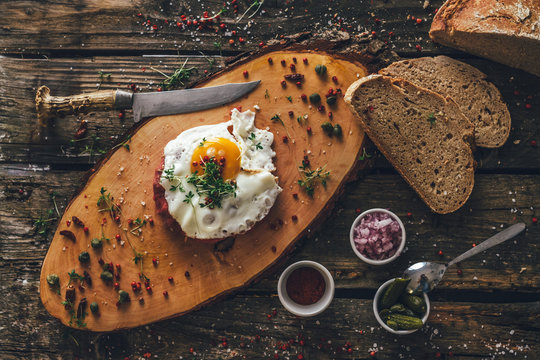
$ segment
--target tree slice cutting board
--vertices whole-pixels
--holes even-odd
[[[235,82],[261,80],[259,87],[247,96],[225,106],[195,113],[152,118],[132,129],[129,150],[121,146],[111,151],[92,173],[76,197],[70,202],[60,222],[42,266],[40,291],[42,301],[48,311],[67,325],[95,331],[108,331],[134,327],[187,313],[249,284],[291,249],[296,240],[304,235],[328,213],[345,182],[354,175],[365,136],[340,95],[334,106],[326,105],[325,96],[329,88],[346,90],[353,81],[367,74],[366,68],[360,63],[342,56],[306,51],[288,51],[282,50],[242,61],[198,86],[210,86]],[[156,213],[152,190],[155,171],[161,164],[164,146],[184,130],[201,125],[228,121],[233,107],[256,112],[255,126],[274,132],[276,175],[283,190],[267,217],[246,233],[235,238],[232,247],[226,251],[216,251],[215,245],[185,238],[182,233],[170,231],[161,216]],[[298,168],[306,155],[313,169],[325,166],[330,173],[326,187],[317,184],[312,198],[299,185],[300,173]],[[71,284],[77,290],[72,313],[62,305],[72,269],[81,276],[86,270],[92,280],[92,286],[74,279]],[[97,203],[102,186],[122,209],[117,222],[109,212],[100,212]],[[87,306],[85,320],[76,321],[76,310],[82,298],[99,305],[99,314],[93,314]],[[107,263],[120,264],[121,271],[113,270],[117,277],[111,282],[104,281],[99,277],[103,270],[100,259]],[[342,138],[330,137],[322,131],[321,123],[330,121],[342,127]],[[284,75],[292,73],[291,64],[295,65],[295,72],[305,76],[301,86],[290,80],[283,86]],[[301,99],[301,94],[311,95],[319,93],[326,110],[318,109],[317,105]],[[115,281],[119,288],[129,293],[130,301],[119,305]],[[45,278],[50,274],[57,274],[61,280],[59,288],[51,288]],[[91,239],[103,237],[111,239],[103,242],[103,248],[97,251],[90,246]],[[79,262],[78,257],[83,250],[90,254],[90,260],[86,265]],[[67,225],[74,215],[83,221],[87,231],[73,223]],[[128,219],[148,220],[138,231]],[[325,65],[327,69],[325,76],[316,75],[315,67],[319,64]],[[149,278],[150,292],[145,289],[144,281],[140,281],[141,265],[143,274]],[[59,233],[67,229],[75,234],[76,242]],[[132,291],[132,281],[143,283],[140,291]],[[283,123],[271,119],[278,113]],[[307,120],[299,122],[296,117],[305,115]]]

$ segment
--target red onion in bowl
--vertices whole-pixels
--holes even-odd
[[[404,247],[405,237],[405,233],[403,225],[401,221],[396,215],[389,211],[384,209],[372,209],[363,213],[356,219],[351,228],[350,236],[351,244],[357,255],[363,260],[369,263],[379,265],[390,262],[400,254]]]

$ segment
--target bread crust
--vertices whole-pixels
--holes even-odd
[[[419,87],[416,85],[403,79],[394,79],[378,74],[373,74],[358,80],[349,87],[344,97],[345,102],[346,102],[359,121],[362,128],[377,147],[386,158],[429,207],[433,211],[440,214],[445,214],[453,212],[457,210],[466,203],[471,193],[474,186],[474,166],[467,169],[465,182],[467,183],[466,192],[455,206],[450,206],[444,209],[437,209],[435,205],[427,195],[420,189],[415,180],[411,177],[411,173],[406,169],[393,157],[385,146],[380,142],[378,137],[366,123],[363,116],[368,116],[353,105],[353,98],[360,87],[364,84],[381,78],[391,82],[392,86],[399,88],[404,85],[410,85],[419,89],[417,90],[425,92],[445,103],[450,103],[457,107],[457,105],[451,97],[444,97],[437,93],[427,89]],[[472,148],[474,147],[473,132],[473,126],[463,114],[463,123],[469,123],[470,126],[466,129],[463,135],[463,140],[466,145],[464,149],[473,164],[474,162]]]
[[[531,73],[540,76],[540,12],[540,2],[536,0],[448,0],[439,10],[433,20],[429,35],[433,41],[487,58]]]

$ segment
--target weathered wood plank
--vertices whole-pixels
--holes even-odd
[[[411,0],[374,1],[368,0],[357,1],[353,0],[335,2],[313,1],[289,1],[277,0],[264,2],[259,12],[250,20],[251,10],[239,23],[235,22],[252,2],[243,0],[238,3],[238,13],[234,14],[234,5],[228,1],[225,6],[228,11],[222,15],[222,21],[227,27],[225,31],[219,29],[216,22],[200,31],[196,26],[177,27],[181,14],[201,18],[205,10],[212,16],[224,6],[217,1],[197,2],[182,1],[173,3],[142,0],[135,3],[127,0],[117,1],[83,1],[75,3],[46,3],[35,1],[6,1],[2,3],[3,18],[0,24],[0,52],[14,54],[45,54],[71,52],[114,51],[173,51],[216,50],[214,43],[221,44],[221,49],[229,51],[242,51],[256,49],[260,41],[266,41],[302,31],[314,31],[319,33],[329,29],[345,29],[354,36],[366,32],[375,32],[375,37],[390,42],[395,50],[403,54],[418,54],[417,45],[421,46],[424,53],[460,53],[452,49],[439,47],[429,40],[428,33],[434,9],[442,4],[442,0],[433,1],[428,9],[422,9],[423,2]],[[419,24],[408,17],[413,16],[424,20]],[[236,36],[231,34],[232,29],[238,32]],[[234,44],[229,44],[229,40],[234,40]],[[240,43],[240,37],[246,40]]]
[[[251,359],[273,359],[276,352],[280,358],[297,358],[300,353],[307,359],[370,359],[370,351],[376,351],[376,359],[434,359],[440,354],[443,359],[468,359],[472,357],[504,357],[511,354],[515,358],[534,358],[537,333],[540,329],[540,302],[520,303],[495,303],[491,304],[451,302],[433,302],[428,326],[413,334],[404,337],[392,336],[379,327],[374,318],[371,299],[336,298],[326,312],[311,319],[297,319],[282,308],[277,297],[240,295],[182,317],[131,330],[108,334],[100,334],[68,330],[45,312],[37,295],[39,268],[21,270],[10,282],[4,281],[2,288],[4,295],[0,299],[0,306],[12,310],[0,319],[0,334],[3,340],[0,349],[2,359],[39,359],[70,358],[97,359],[141,358],[145,355],[158,358]],[[281,349],[284,343],[289,343],[286,350]]]
[[[540,204],[540,198],[534,195],[540,191],[539,175],[476,175],[477,183],[468,203],[456,213],[444,216],[433,215],[429,210],[398,175],[381,175],[367,173],[362,179],[348,185],[346,195],[338,208],[311,239],[302,241],[290,262],[302,259],[313,259],[326,265],[336,278],[336,284],[339,289],[375,289],[387,279],[399,275],[408,264],[424,259],[447,261],[470,248],[473,243],[478,243],[510,224],[521,221],[528,225],[528,232],[515,241],[511,241],[461,264],[463,275],[459,276],[455,268],[448,271],[443,282],[439,286],[442,290],[514,291],[537,294],[540,283],[537,239],[540,235],[540,228],[531,222]],[[33,171],[26,168],[12,165],[3,165],[0,181],[3,190],[0,199],[4,205],[0,211],[3,225],[0,229],[3,260],[12,262],[16,269],[27,261],[40,262],[45,255],[49,239],[34,234],[31,220],[39,217],[40,211],[50,209],[53,205],[49,195],[51,191],[58,192],[57,201],[61,210],[76,189],[81,173],[73,171]],[[378,267],[369,266],[357,259],[350,248],[348,236],[350,226],[356,215],[356,209],[368,209],[374,207],[390,208],[403,218],[408,235],[407,251],[396,261],[388,266]],[[274,291],[279,271],[250,288],[255,291]],[[443,250],[444,257],[437,256],[438,250]]]
[[[95,162],[100,153],[90,155],[84,148],[92,144],[91,140],[70,144],[81,118],[89,121],[89,136],[98,136],[102,139],[95,142],[95,149],[109,149],[119,136],[131,126],[131,112],[126,113],[125,120],[118,119],[118,112],[92,113],[78,118],[73,116],[57,120],[43,143],[33,144],[29,141],[36,122],[34,99],[37,87],[44,84],[50,86],[53,95],[67,95],[96,90],[100,81],[99,72],[111,73],[110,79],[106,77],[99,88],[103,89],[126,88],[135,83],[143,90],[156,89],[163,76],[151,69],[151,67],[169,74],[189,57],[165,56],[131,56],[126,57],[107,57],[29,60],[2,58],[0,65],[0,161],[12,163],[57,164],[64,167]],[[540,139],[540,128],[537,121],[540,115],[540,83],[533,77],[518,71],[506,71],[504,66],[481,60],[466,60],[484,71],[500,89],[509,107],[513,121],[513,129],[506,145],[499,149],[487,150],[479,149],[475,155],[480,170],[531,169],[535,171],[540,168],[539,148],[531,146],[531,141]],[[199,69],[190,80],[195,80],[205,76],[204,70],[214,71],[225,65],[225,59],[219,56],[207,57],[198,55],[190,56],[187,65]],[[375,161],[375,167],[389,168],[386,161]]]

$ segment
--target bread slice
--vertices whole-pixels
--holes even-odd
[[[536,0],[448,0],[438,11],[432,23],[429,35],[431,39],[444,45],[452,47],[514,67],[524,70],[540,77],[540,1]]]
[[[451,96],[455,101],[465,116],[473,123],[475,128],[474,132],[475,144],[482,147],[493,148],[502,146],[509,136],[511,125],[510,113],[500,94],[499,90],[491,83],[485,80],[487,76],[476,68],[460,61],[444,56],[438,56],[398,61],[381,70],[380,74],[396,78],[402,78],[445,96]]]
[[[392,78],[380,75],[370,75],[355,82],[347,90],[345,100],[358,118],[363,129],[379,149],[433,211],[443,214],[455,211],[465,203],[471,193],[474,183],[474,162],[471,146],[474,128],[471,122],[464,116],[455,102],[449,97],[445,98],[438,94],[427,89],[419,87],[405,80]]]

